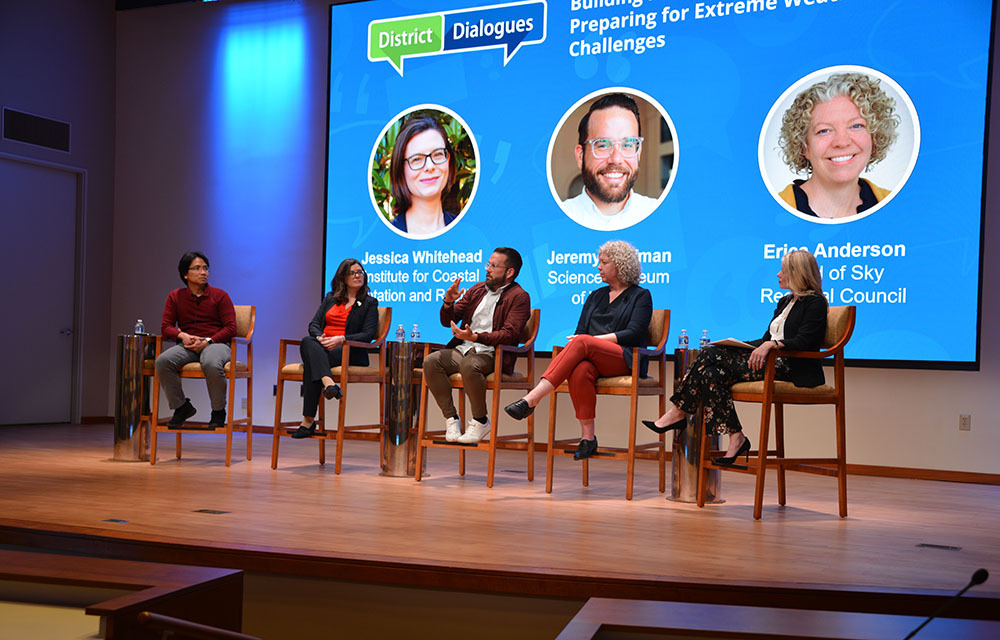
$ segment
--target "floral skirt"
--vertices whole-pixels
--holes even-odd
[[[756,371],[751,370],[749,366],[750,349],[710,346],[701,349],[691,368],[670,400],[677,407],[690,414],[703,410],[706,429],[709,433],[732,433],[742,430],[729,389],[734,383],[764,380],[764,367]],[[776,360],[775,378],[779,380],[790,380],[790,373],[787,359],[780,357]]]

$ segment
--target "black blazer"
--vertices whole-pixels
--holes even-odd
[[[623,358],[628,368],[632,367],[633,348],[646,346],[645,340],[652,313],[652,298],[649,290],[633,284],[619,295],[620,302],[611,324],[623,353]],[[610,293],[610,287],[606,286],[592,292],[585,303],[575,333],[581,335],[586,334],[591,317],[602,299],[606,300]],[[647,377],[648,357],[640,356],[640,377]]]
[[[363,300],[357,300],[350,311],[346,322],[345,333],[345,340],[364,342],[371,342],[376,339],[378,326],[378,300],[373,296],[369,295]],[[309,336],[318,337],[322,335],[325,327],[325,315],[334,304],[333,295],[331,291],[325,297],[308,326]],[[369,366],[369,349],[351,348],[349,366]]]
[[[784,349],[800,351],[819,351],[825,336],[827,325],[828,303],[826,298],[822,295],[813,294],[804,296],[797,301],[790,311],[785,323],[784,331],[785,337],[781,340]],[[791,380],[797,387],[814,387],[826,383],[821,360],[790,358],[789,363]],[[788,294],[780,300],[772,318],[777,317],[793,299],[793,294]],[[748,343],[757,346],[771,339],[769,322],[767,330],[762,338]]]

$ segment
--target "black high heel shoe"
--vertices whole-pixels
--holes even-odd
[[[744,440],[735,455],[730,457],[725,456],[714,458],[713,463],[717,465],[728,466],[733,466],[736,460],[745,453],[747,457],[747,464],[749,460],[749,453],[751,446],[749,439],[744,436]]]
[[[685,417],[675,422],[663,427],[657,426],[654,421],[646,420],[641,420],[642,424],[651,430],[659,434],[662,434],[672,430],[679,430],[685,428],[687,423],[687,415]]]
[[[339,399],[343,396],[340,388],[338,384],[334,384],[325,387],[323,391],[323,396],[328,400],[335,399]]]

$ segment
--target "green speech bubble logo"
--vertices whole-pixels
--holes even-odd
[[[443,16],[439,14],[371,22],[369,26],[369,61],[388,60],[402,77],[402,60],[404,56],[424,55],[441,51],[443,46]]]

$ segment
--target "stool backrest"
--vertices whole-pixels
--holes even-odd
[[[253,333],[255,322],[255,305],[234,305],[237,326],[236,335],[241,338],[250,339]]]
[[[385,307],[381,306],[378,309],[378,327],[377,331],[376,342],[382,340],[388,333],[392,317],[392,306],[387,306]]]
[[[654,309],[648,327],[646,340],[647,346],[658,348],[665,342],[666,336],[669,326],[669,310],[663,309]]]
[[[519,338],[520,342],[522,345],[534,340],[537,335],[537,332],[539,327],[540,313],[540,309],[531,309],[528,321],[525,325]]]
[[[854,306],[828,307],[828,315],[827,326],[822,348],[827,349],[833,346],[845,338],[845,334],[849,332],[853,332],[854,318]]]

